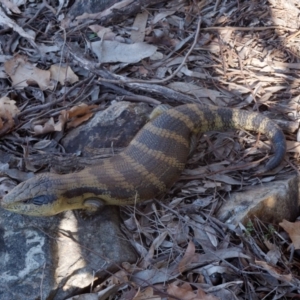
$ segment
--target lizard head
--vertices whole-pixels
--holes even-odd
[[[29,215],[36,216],[51,216],[62,211],[58,208],[59,204],[59,190],[57,186],[57,179],[56,181],[57,175],[50,174],[43,173],[45,174],[38,175],[28,180],[21,183],[15,187],[7,194],[3,198],[0,203],[3,208],[12,212]]]
[[[51,216],[67,210],[78,209],[85,209],[94,212],[103,206],[103,201],[93,194],[88,192],[84,193],[82,189],[77,189],[76,180],[74,174],[62,175],[48,173],[44,173],[35,176],[21,183],[15,187],[7,194],[3,198],[0,202],[1,207],[7,210],[15,213],[36,216]]]

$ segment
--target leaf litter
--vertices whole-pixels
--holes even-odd
[[[98,24],[96,19],[102,20],[116,9],[130,5],[133,1],[123,1],[97,14],[84,14],[76,18],[74,28],[64,21],[66,6],[61,2],[57,8],[43,1],[19,2],[3,0],[0,21],[4,43],[1,58],[5,72],[1,74],[2,93],[0,103],[0,131],[2,138],[0,150],[9,153],[26,162],[26,171],[48,167],[45,160],[38,165],[31,165],[37,151],[47,149],[51,136],[77,126],[90,119],[95,110],[104,109],[117,97],[131,101],[144,101],[151,104],[163,103],[176,104],[193,102],[258,110],[278,122],[286,131],[290,165],[284,164],[275,175],[264,178],[264,181],[278,179],[296,170],[300,155],[299,139],[299,78],[300,62],[298,17],[300,8],[298,1],[249,1],[237,3],[233,1],[167,1],[136,14],[117,24]],[[91,294],[81,296],[91,300],[94,294],[100,299],[239,299],[294,298],[300,290],[298,256],[289,253],[299,248],[298,223],[283,222],[278,224],[284,229],[256,220],[246,226],[225,224],[216,219],[214,215],[228,193],[259,182],[251,177],[251,169],[255,168],[267,158],[270,145],[263,139],[258,143],[255,136],[245,132],[220,134],[213,132],[202,136],[195,152],[190,158],[181,178],[162,199],[153,203],[147,202],[123,210],[123,230],[141,257],[136,265],[122,264],[121,270],[111,275],[103,282],[95,284]],[[59,39],[57,33],[62,24],[66,39]],[[9,184],[2,179],[0,191],[5,192]],[[60,156],[63,150],[55,142],[54,151]],[[2,173],[8,172],[7,164],[1,163]],[[85,19],[94,20],[93,24],[83,24]],[[20,170],[13,178],[22,178]],[[18,170],[19,166],[11,165],[12,170]],[[47,145],[41,149],[37,145]],[[15,31],[19,36],[12,36]]]

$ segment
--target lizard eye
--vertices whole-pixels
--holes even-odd
[[[42,196],[37,196],[33,198],[27,199],[24,201],[22,201],[26,204],[31,204],[39,206],[43,205],[48,204],[56,200],[56,197],[52,195],[40,195]]]

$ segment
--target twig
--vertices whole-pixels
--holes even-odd
[[[29,26],[32,22],[36,20],[36,19],[42,11],[46,6],[44,2],[40,5],[42,6],[36,11],[35,15],[28,20],[23,26],[25,28]]]
[[[40,299],[42,300],[43,298],[43,283],[44,279],[45,275],[44,277],[45,273],[44,275],[45,271],[46,264],[45,262],[43,266],[43,270],[40,286]]]
[[[192,52],[196,45],[198,37],[200,32],[201,18],[199,18],[196,31],[194,40],[192,45],[181,63],[175,71],[169,76],[163,79],[159,80],[149,80],[145,81],[145,80],[134,79],[130,79],[122,80],[124,79],[114,80],[108,80],[104,78],[98,78],[98,80],[105,82],[117,83],[121,83],[125,84],[130,83],[140,83],[155,84],[159,84],[164,83],[170,80],[175,77],[175,75],[179,72],[186,62],[191,52]]]
[[[88,82],[93,80],[95,77],[96,76],[92,76],[85,79],[72,86],[63,96],[51,102],[44,104],[36,106],[34,106],[24,110],[24,111],[19,114],[18,115],[19,118],[23,116],[23,115],[27,115],[32,112],[45,110],[58,103],[60,103],[64,100],[65,96],[69,94],[75,90],[78,87]]]
[[[47,7],[55,16],[57,12],[56,11],[53,7],[48,4],[46,0],[42,0],[43,3],[45,7]]]
[[[192,45],[181,63],[175,71],[169,76],[163,79],[159,80],[148,80],[134,79],[130,79],[122,77],[119,77],[119,79],[108,79],[104,78],[99,74],[99,70],[95,69],[95,66],[91,63],[86,61],[85,59],[83,63],[82,60],[77,57],[76,53],[69,48],[71,53],[74,57],[79,63],[83,64],[83,67],[88,69],[89,71],[93,72],[101,77],[98,78],[99,81],[108,83],[121,84],[141,83],[144,84],[159,84],[164,83],[170,80],[179,72],[186,62],[191,52],[192,52],[196,45],[198,37],[200,32],[201,18],[199,18],[195,35],[194,41]],[[118,75],[114,75],[114,77],[118,77]],[[58,35],[57,38],[59,38]]]
[[[212,27],[202,28],[203,31],[213,31],[218,30],[216,31],[226,30],[230,30],[247,31],[262,31],[270,29],[282,29],[292,31],[294,31],[294,29],[286,27],[273,25],[275,26],[257,27],[235,27],[231,26],[219,27]]]

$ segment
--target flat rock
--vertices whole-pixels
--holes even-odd
[[[104,10],[118,2],[120,2],[120,0],[76,0],[69,11],[69,14],[75,16],[81,15],[84,13],[96,13]]]
[[[108,272],[114,272],[120,268],[122,262],[135,262],[137,258],[134,250],[120,230],[120,222],[119,209],[115,207],[105,207],[103,211],[86,220],[80,217],[78,212],[71,211],[52,217],[42,218],[19,215],[0,209],[0,267],[1,271],[0,282],[0,299],[48,299],[61,300],[76,294],[93,283],[96,278],[106,276]],[[118,147],[125,147],[147,120],[148,112],[152,110],[148,105],[122,102],[112,105],[102,112],[98,112],[89,122],[73,130],[64,140],[64,146],[70,151],[81,152],[85,155],[91,155],[90,149],[95,149],[101,147],[111,147],[112,143],[116,143]]]
[[[90,285],[95,279],[106,277],[112,272],[119,270],[122,262],[135,262],[137,257],[135,252],[120,230],[120,222],[119,209],[116,207],[105,207],[103,211],[88,220],[84,220],[78,213],[67,212],[59,225],[56,242],[53,246],[53,259],[56,263],[55,268],[55,277],[57,285],[55,299],[62,299],[78,293],[83,289]]]
[[[55,227],[59,224],[59,219],[54,217],[43,220],[40,218],[31,218],[11,213],[0,208],[0,268],[1,272],[0,281],[0,299],[12,299],[16,300],[27,299],[37,299],[40,295],[44,300],[50,295],[51,291],[55,285],[55,280],[53,276],[53,263],[51,251],[51,242],[53,242],[46,233],[47,232],[55,235]]]
[[[106,271],[113,272],[119,269],[122,262],[135,262],[136,254],[122,234],[119,227],[120,220],[118,208],[114,207],[106,207],[103,212],[99,213],[89,220],[84,220],[75,213],[70,211],[53,217],[43,218],[23,216],[0,210],[0,267],[1,271],[0,282],[0,299],[38,299],[41,294],[43,299],[55,299],[60,300],[75,294],[92,283],[95,278],[103,277],[107,275]]]
[[[61,142],[67,153],[74,153],[79,152],[83,156],[92,156],[99,153],[101,148],[110,148],[113,152],[113,148],[126,147],[129,143],[148,120],[149,115],[152,110],[152,108],[143,103],[135,104],[123,101],[125,102],[116,102],[107,108],[106,110],[97,112],[90,121],[72,130]]]
[[[227,200],[222,206],[218,212],[217,217],[224,222],[236,224],[240,222],[245,224],[250,220],[256,217],[265,222],[277,223],[285,219],[293,222],[299,215],[299,206],[300,202],[299,197],[299,178],[295,176],[287,179],[268,183],[262,183],[261,185],[248,187],[244,191],[232,193],[226,200]]]

